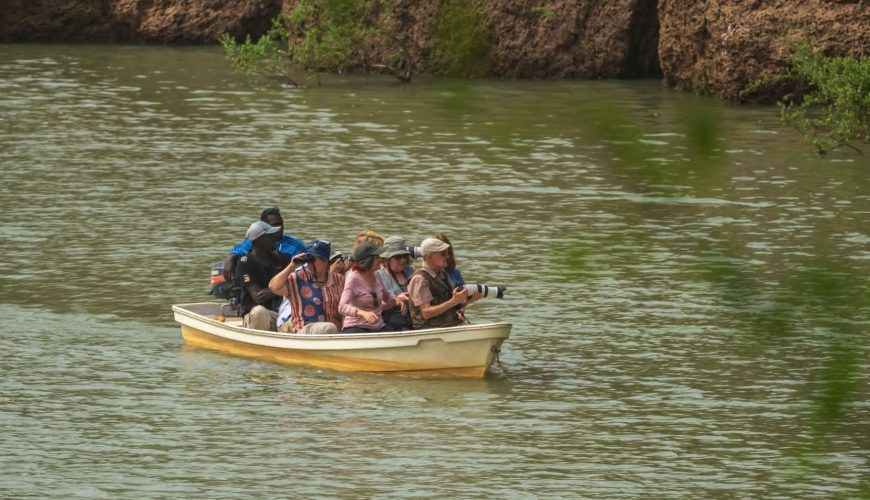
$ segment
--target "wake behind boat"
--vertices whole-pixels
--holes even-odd
[[[172,306],[175,320],[181,324],[182,335],[187,345],[248,357],[283,363],[346,371],[373,372],[397,372],[452,377],[484,377],[496,358],[502,344],[510,335],[511,324],[504,322],[394,332],[346,333],[311,335],[256,330],[243,327],[241,317],[221,317],[221,303],[193,303]]]

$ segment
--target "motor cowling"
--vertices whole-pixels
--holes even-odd
[[[211,267],[210,288],[210,294],[217,298],[226,299],[237,298],[240,293],[240,287],[234,280],[228,281],[224,279],[224,271],[225,267],[224,262],[217,262]]]

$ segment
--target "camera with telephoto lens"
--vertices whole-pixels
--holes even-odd
[[[423,257],[422,251],[421,247],[417,246],[407,246],[406,249],[410,255],[413,259],[418,259]]]
[[[466,283],[464,286],[469,297],[476,292],[480,292],[482,298],[492,295],[499,299],[503,299],[507,287],[501,286],[494,286],[479,284],[472,284]]]

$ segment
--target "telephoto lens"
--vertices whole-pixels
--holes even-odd
[[[411,246],[407,246],[406,248],[408,252],[413,259],[417,259],[422,258],[422,251],[421,247]]]
[[[501,286],[494,286],[479,284],[472,284],[466,283],[465,286],[468,296],[470,296],[476,292],[480,292],[482,297],[486,297],[493,295],[499,299],[503,299],[507,287]]]

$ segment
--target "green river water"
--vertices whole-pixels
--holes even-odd
[[[322,85],[299,89],[251,86],[232,73],[218,48],[0,45],[0,310],[5,320],[0,332],[0,497],[5,498],[408,498],[854,498],[867,495],[870,472],[870,174],[868,157],[846,150],[820,160],[795,132],[781,126],[776,107],[736,107],[662,88],[657,81],[419,81],[406,86],[381,78],[325,77]],[[514,325],[498,364],[484,380],[433,380],[288,367],[184,348],[170,304],[207,300],[209,266],[224,257],[264,207],[281,207],[288,233],[304,239],[323,238],[349,253],[353,235],[366,227],[417,242],[439,230],[450,235],[467,281],[509,286],[505,300],[485,298],[467,311],[472,321],[505,320]]]

